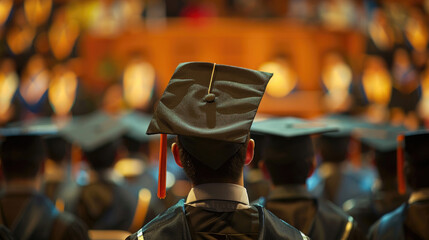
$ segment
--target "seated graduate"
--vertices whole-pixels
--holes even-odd
[[[49,136],[44,138],[45,145],[47,154],[47,159],[44,166],[44,173],[43,180],[44,180],[42,188],[43,193],[54,203],[58,200],[62,201],[61,197],[65,190],[66,192],[69,184],[72,184],[69,174],[69,170],[68,159],[70,152],[70,144],[66,142],[63,138],[57,135]]]
[[[267,83],[273,74],[231,66],[200,62],[181,63],[173,75],[157,107],[147,133],[152,134],[161,133],[159,197],[165,197],[166,134],[177,134],[177,141],[172,144],[172,151],[177,164],[183,168],[193,185],[185,201],[183,199],[140,229],[126,239],[134,239],[308,239],[301,232],[279,219],[262,207],[249,205],[247,193],[243,185],[243,166],[251,162],[253,155],[254,141],[249,138],[249,131]]]
[[[369,234],[369,239],[429,239],[429,177],[429,131],[422,131],[409,132],[398,137],[398,191],[403,194],[406,192],[404,179],[404,175],[407,182],[412,191],[408,201],[393,211],[384,215],[371,228]]]
[[[88,163],[90,168],[86,182],[78,179],[79,186],[68,194],[64,199],[65,205],[65,210],[73,213],[84,221],[90,229],[101,230],[128,230],[132,225],[137,203],[137,197],[126,189],[123,185],[125,182],[123,178],[112,169],[116,161],[117,149],[121,135],[126,131],[125,126],[121,125],[117,118],[110,117],[107,113],[99,112],[87,116],[83,116],[74,120],[61,130],[61,134],[69,141],[80,146],[84,156]]]
[[[251,130],[253,132],[262,133],[266,134],[264,160],[262,163],[262,168],[268,171],[273,187],[269,195],[265,198],[261,198],[257,201],[280,218],[298,229],[313,239],[365,239],[365,236],[360,232],[352,218],[342,211],[341,209],[330,202],[322,199],[318,199],[307,190],[306,183],[306,179],[310,176],[314,169],[315,159],[311,135],[337,130],[336,129],[322,124],[305,121],[297,118],[274,118],[267,120],[254,123]]]
[[[134,221],[132,232],[137,231],[142,225],[147,223],[167,208],[165,202],[156,197],[157,185],[157,176],[158,170],[154,164],[149,161],[149,145],[151,140],[158,140],[159,136],[147,135],[146,131],[153,116],[135,111],[129,112],[125,112],[119,115],[121,123],[125,125],[127,129],[126,133],[122,137],[121,145],[119,148],[120,156],[119,160],[115,163],[114,170],[124,177],[125,181],[124,187],[139,199],[140,206],[138,214],[142,222]]]
[[[1,157],[2,169],[6,182],[6,190],[0,194],[0,224],[4,225],[11,230],[15,239],[89,239],[88,235],[87,228],[82,222],[70,214],[66,213],[61,213],[57,210],[52,202],[38,191],[40,187],[42,175],[41,167],[45,159],[45,155],[44,144],[39,132],[24,131],[13,129],[1,129],[0,135],[7,136],[2,144],[0,156]]]
[[[396,137],[406,128],[393,126],[386,124],[381,125],[374,125],[369,128],[360,128],[357,136],[362,144],[371,148],[373,158],[373,162],[377,169],[378,177],[373,186],[370,195],[351,199],[344,203],[343,209],[357,221],[362,232],[367,233],[371,225],[375,223],[381,216],[397,208],[408,199],[408,194],[399,194],[397,184],[397,163],[396,156],[397,142]]]
[[[359,159],[361,167],[357,167],[351,164],[351,158],[350,148],[352,131],[359,127],[368,125],[364,122],[344,115],[332,115],[316,120],[328,124],[332,124],[339,128],[339,132],[323,134],[317,138],[315,146],[316,154],[321,158],[321,162],[314,173],[307,181],[311,193],[317,197],[326,199],[340,207],[349,199],[361,196],[365,196],[369,194],[376,175],[372,167],[366,163],[366,159]]]

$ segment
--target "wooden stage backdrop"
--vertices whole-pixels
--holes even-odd
[[[89,33],[82,36],[80,48],[84,68],[82,77],[85,83],[95,91],[104,89],[111,82],[120,80],[121,70],[129,57],[136,52],[142,53],[149,62],[155,67],[158,84],[158,95],[162,92],[179,62],[198,61],[206,61],[257,69],[262,64],[280,53],[288,55],[299,78],[297,90],[283,98],[264,97],[259,110],[262,113],[281,115],[287,114],[305,117],[314,116],[323,112],[321,104],[322,89],[320,80],[321,56],[329,50],[338,50],[344,53],[354,72],[358,72],[364,55],[365,37],[358,30],[332,30],[285,20],[253,20],[231,19],[204,19],[197,22],[184,19],[169,19],[165,21],[146,25],[111,36],[102,36]]]

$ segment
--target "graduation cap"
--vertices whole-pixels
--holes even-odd
[[[69,122],[59,133],[61,135],[67,140],[74,144],[78,145],[85,151],[90,151],[94,150],[103,145],[110,142],[119,137],[123,135],[127,130],[125,125],[121,124],[119,118],[111,116],[106,113],[100,111],[98,112],[76,118]]]
[[[407,157],[407,161],[413,165],[417,167],[423,167],[429,165],[429,151],[428,147],[429,141],[429,130],[416,130],[418,131],[409,132],[402,134],[397,137],[398,143],[397,153],[398,173],[398,192],[405,195],[406,189],[405,176],[403,175],[404,161],[404,157],[406,153]]]
[[[313,147],[311,139],[311,135],[337,131],[338,129],[321,122],[303,120],[303,119],[287,117],[288,118],[274,118],[259,122],[255,122],[252,126],[251,131],[254,133],[261,133],[267,135],[265,155],[266,161],[278,163],[285,163],[299,159],[304,159],[313,155]]]
[[[152,116],[147,114],[140,113],[140,112],[133,111],[131,112],[126,112],[121,114],[120,116],[120,120],[121,124],[125,126],[127,130],[125,134],[125,136],[131,138],[140,142],[146,142],[154,138],[153,136],[149,135],[146,134],[146,131],[152,118]]]
[[[273,74],[264,72],[237,67],[203,62],[190,62],[179,64],[161,98],[146,134],[161,134],[160,164],[158,197],[165,198],[166,134],[177,134],[182,147],[194,157],[212,169],[218,169],[227,160],[236,153],[241,146],[246,143],[252,123],[268,82]]]
[[[0,128],[0,136],[4,137],[29,135],[36,136],[45,136],[56,135],[60,127],[52,122],[52,121],[45,119],[37,121],[31,122],[16,122],[8,124],[5,128]]]
[[[316,119],[315,120],[315,121],[323,123],[333,127],[335,127],[339,130],[335,132],[332,132],[324,133],[323,136],[334,137],[342,137],[351,136],[353,132],[356,128],[359,128],[368,126],[368,123],[365,122],[361,119],[347,115],[335,114],[331,115],[329,115]]]
[[[389,124],[385,124],[369,125],[369,123],[367,127],[359,127],[355,128],[353,132],[353,136],[358,138],[361,142],[372,148],[378,152],[387,152],[392,151],[397,149],[397,136],[408,130],[402,126],[393,126]]]

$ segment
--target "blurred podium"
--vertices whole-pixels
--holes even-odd
[[[131,56],[137,52],[155,67],[158,95],[162,93],[177,65],[182,62],[197,61],[213,62],[255,69],[279,55],[285,55],[296,73],[298,81],[294,90],[289,95],[282,97],[264,97],[258,112],[264,113],[282,115],[290,114],[304,117],[320,114],[323,110],[320,103],[322,91],[321,76],[321,59],[326,52],[334,50],[341,52],[352,63],[359,63],[364,57],[365,37],[357,29],[339,30],[331,30],[320,27],[282,19],[270,19],[266,20],[210,18],[211,19],[168,19],[155,26],[144,23],[132,29],[126,29],[119,33],[107,36],[89,32],[82,36],[80,49],[84,68],[83,79],[87,86],[99,92],[114,81],[120,81],[124,66]],[[350,66],[354,71],[360,67],[355,65]]]

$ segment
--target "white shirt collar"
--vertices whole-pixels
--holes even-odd
[[[249,205],[249,201],[247,191],[244,187],[236,184],[224,183],[212,183],[208,184],[201,184],[196,186],[191,189],[186,199],[186,204],[198,201],[211,200],[222,200],[238,202],[244,204]]]

